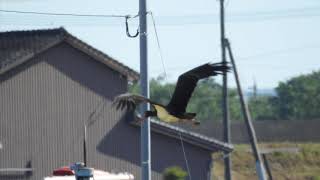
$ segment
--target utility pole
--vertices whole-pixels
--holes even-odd
[[[231,60],[232,65],[235,78],[241,106],[244,117],[245,122],[247,129],[251,146],[256,163],[256,169],[258,176],[259,180],[267,180],[267,178],[264,165],[263,164],[259,150],[257,144],[257,140],[253,124],[252,123],[251,118],[248,107],[245,101],[244,100],[242,89],[241,87],[239,78],[236,65],[234,59],[232,51],[230,45],[229,40],[228,42],[227,38],[225,44],[228,51],[229,56]]]
[[[227,85],[227,74],[225,71],[223,74],[223,87],[222,91],[223,95],[222,107],[223,111],[223,125],[224,129],[223,134],[224,141],[228,143],[231,143],[230,127],[229,112],[228,96]],[[224,16],[224,0],[220,0],[220,18],[221,38],[221,43],[222,63],[226,64],[227,63],[226,58],[226,51],[225,40],[226,42],[225,33],[225,26],[224,21],[225,23]],[[232,179],[231,174],[231,160],[229,155],[225,154],[224,164],[225,166],[224,172],[225,176],[225,180],[230,180]]]
[[[146,0],[139,0],[139,21],[140,43],[140,76],[141,90],[141,94],[146,97],[149,97],[149,93],[148,72],[148,63],[147,58],[148,60],[147,41],[147,17],[146,4]],[[141,130],[141,180],[151,180],[151,148],[150,125],[150,119],[146,118],[142,123]],[[143,104],[141,108],[141,112],[142,114],[149,109],[149,105]]]
[[[228,51],[228,55],[231,60],[232,65],[236,81],[238,93],[240,98],[240,102],[246,125],[251,145],[256,162],[256,169],[259,179],[260,180],[267,180],[265,169],[263,165],[257,144],[257,141],[255,132],[247,105],[244,100],[242,91],[237,71],[235,62],[233,56],[229,41],[225,36],[224,2],[224,0],[220,0],[220,16],[221,38],[222,62],[227,64],[226,57],[226,50]],[[223,101],[222,105],[223,111],[224,138],[224,142],[231,143],[229,114],[228,109],[229,109],[228,104],[227,80],[227,75],[225,72],[223,75]],[[225,166],[225,180],[231,180],[231,160],[227,154],[224,160]]]

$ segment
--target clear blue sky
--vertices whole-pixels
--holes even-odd
[[[276,87],[279,81],[284,81],[294,76],[307,73],[320,69],[319,55],[320,45],[320,0],[226,0],[227,30],[227,35],[231,43],[238,67],[242,84],[245,89],[252,85],[255,78],[258,88],[271,88]],[[195,1],[169,0],[147,0],[148,10],[154,13],[165,66],[169,81],[175,81],[179,74],[203,63],[220,61],[220,39],[218,8],[218,0],[199,0]],[[63,26],[71,33],[79,38],[134,69],[139,71],[139,38],[133,39],[126,37],[123,18],[53,17],[49,16],[23,15],[0,12],[0,31],[12,30],[50,28]],[[36,11],[58,13],[103,14],[117,14],[124,15],[129,14],[133,15],[138,13],[138,0],[89,0],[76,1],[72,0],[0,0],[0,9],[5,10]],[[149,17],[148,35],[149,59],[149,72],[151,77],[155,77],[164,72],[157,47],[156,39],[150,16]],[[130,27],[132,32],[136,31],[138,20],[131,20]],[[230,78],[230,85],[234,86],[233,78]]]

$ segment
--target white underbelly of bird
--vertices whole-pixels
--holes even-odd
[[[166,109],[163,107],[158,105],[154,105],[155,109],[156,109],[158,118],[163,121],[171,123],[172,122],[176,122],[180,120],[176,117],[168,113]]]

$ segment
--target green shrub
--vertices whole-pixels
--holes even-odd
[[[311,180],[320,180],[320,176],[315,175],[317,176],[313,176],[312,175]]]
[[[171,166],[173,167],[169,167],[164,170],[164,180],[184,180],[187,175],[187,172],[185,171],[180,167],[176,166]]]

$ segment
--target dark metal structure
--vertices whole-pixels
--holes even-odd
[[[147,4],[146,0],[139,0],[139,22],[140,54],[140,73],[141,77],[140,80],[141,94],[145,97],[149,98],[149,92],[148,69],[148,42],[147,19]],[[151,180],[151,147],[150,124],[150,118],[146,118],[143,122],[141,128],[141,172],[142,176],[141,180]],[[141,113],[144,114],[144,112],[150,109],[149,104],[142,104],[141,107]]]
[[[267,155],[263,153],[262,154],[263,162],[266,169],[267,175],[268,173],[268,178],[269,180],[273,180],[272,172],[270,167],[269,164],[267,157]]]
[[[248,110],[247,106],[244,100],[242,91],[237,71],[237,68],[233,56],[232,50],[229,42],[225,35],[225,10],[224,6],[225,0],[219,0],[220,8],[220,17],[221,39],[222,62],[227,64],[226,56],[227,52],[231,62],[236,81],[237,89],[239,95],[242,113],[244,117],[251,146],[253,150],[253,155],[256,161],[256,170],[260,180],[266,180],[266,176],[264,167],[260,156],[256,138],[254,128],[252,124],[250,114]],[[228,98],[227,81],[227,73],[223,73],[223,100],[222,104],[223,114],[224,136],[224,141],[228,143],[231,143],[229,115]],[[224,159],[225,169],[225,180],[232,180],[231,167],[231,159],[229,155],[225,154],[226,158]]]
[[[239,78],[237,69],[230,44],[228,40],[226,39],[225,41],[226,47],[228,51],[229,56],[232,65],[235,78],[240,102],[242,113],[243,114],[246,126],[250,144],[253,152],[253,155],[255,159],[256,171],[259,178],[259,180],[267,180],[267,178],[265,170],[258,146],[257,141],[255,130],[253,125],[248,107],[245,101],[244,100],[242,89]]]
[[[88,138],[87,145],[87,162],[88,166],[109,171],[126,171],[134,174],[136,179],[141,179],[140,152],[140,128],[129,123],[135,118],[131,113],[117,111],[111,106],[112,98],[119,94],[126,92],[128,81],[137,80],[140,76],[131,69],[73,36],[63,29],[59,28],[50,30],[18,31],[0,33],[0,146],[0,180],[23,179],[38,180],[51,174],[54,168],[83,160],[83,124],[87,123],[89,115],[99,106],[100,110],[92,117],[95,122],[89,125],[87,131]],[[175,135],[182,133],[186,154],[190,163],[192,179],[207,179],[210,171],[209,163],[213,152],[222,151],[232,151],[232,146],[196,133],[184,132],[180,129],[167,124],[159,124],[151,123],[152,130],[151,137],[153,141],[151,157],[153,161],[151,169],[151,177],[155,180],[161,180],[163,171],[166,167],[177,165],[187,169],[181,148],[180,139]]]
[[[231,143],[230,121],[229,117],[228,88],[228,78],[227,73],[223,73],[223,83],[222,92],[223,98],[222,102],[223,122],[223,138],[224,142]],[[225,26],[225,14],[224,5],[225,1],[223,0],[219,0],[220,6],[220,30],[221,34],[220,38],[221,48],[221,55],[222,61],[223,63],[227,63],[226,52],[226,47]],[[224,168],[225,180],[230,180],[232,179],[231,168],[232,164],[230,155],[229,154],[225,154],[224,163]]]

